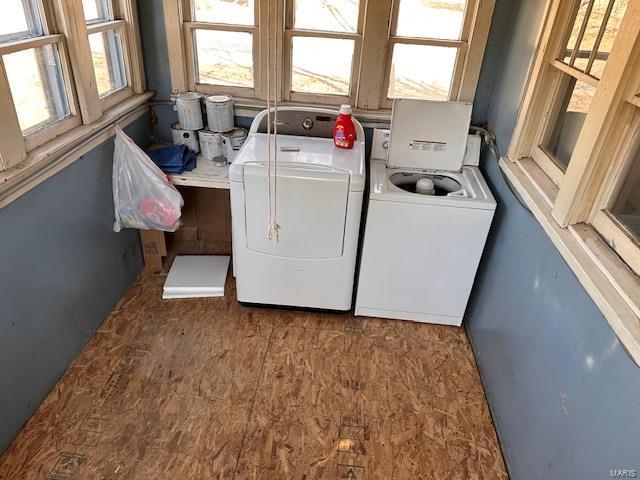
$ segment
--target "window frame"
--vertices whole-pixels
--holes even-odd
[[[191,0],[163,0],[163,5],[169,57],[177,60],[171,63],[171,81],[173,95],[188,91],[196,91],[204,94],[229,93],[243,104],[264,106],[266,99],[266,75],[267,61],[266,44],[268,8],[272,8],[272,25],[269,30],[276,33],[281,45],[277,68],[278,81],[281,88],[277,93],[279,101],[292,104],[308,103],[330,107],[348,102],[357,110],[389,111],[392,102],[382,100],[382,91],[386,94],[385,73],[388,64],[391,13],[398,0],[361,0],[357,33],[350,33],[293,29],[293,0],[256,0],[256,17],[253,54],[254,58],[254,91],[240,87],[233,87],[195,83],[195,57],[189,31],[196,27],[208,27],[191,21]],[[331,38],[349,38],[355,41],[350,96],[291,92],[291,40],[292,36],[313,36]],[[463,27],[464,41],[453,41],[457,46],[465,48],[466,54],[458,57],[455,82],[457,86],[449,97],[453,100],[473,101],[477,85],[496,0],[468,0]],[[233,25],[219,24],[208,24],[211,28],[241,31],[247,26],[235,30]],[[386,61],[380,62],[381,55]]]
[[[633,235],[622,222],[615,217],[608,209],[616,200],[630,170],[635,167],[631,164],[638,158],[640,150],[640,106],[632,104],[631,98],[639,98],[633,95],[622,107],[620,114],[624,130],[617,140],[609,169],[611,173],[603,177],[601,186],[596,195],[585,222],[591,225],[604,238],[610,246],[636,274],[640,276],[640,239]],[[634,168],[640,168],[639,164]]]
[[[356,32],[339,32],[324,30],[315,30],[295,28],[294,20],[295,0],[284,1],[285,13],[285,22],[283,47],[284,65],[282,78],[283,82],[283,97],[285,101],[330,105],[355,104],[361,70],[359,63],[363,46],[363,36],[366,6],[366,0],[360,0]],[[350,76],[349,91],[347,95],[321,94],[306,92],[297,92],[292,90],[293,66],[293,37],[302,37],[353,40],[354,46]]]
[[[255,98],[261,95],[262,54],[261,49],[262,39],[261,18],[262,14],[261,9],[266,2],[259,0],[255,0],[254,7],[254,25],[226,24],[193,20],[193,5],[192,0],[182,0],[181,10],[184,53],[179,58],[184,60],[180,63],[186,64],[186,81],[189,91],[195,91],[207,95],[212,95],[220,93],[224,93],[243,98]],[[195,35],[197,30],[244,32],[252,34],[253,70],[253,88],[236,86],[229,86],[197,83],[197,54],[195,46]]]
[[[77,115],[78,103],[73,86],[73,76],[67,48],[67,42],[65,36],[57,32],[57,25],[50,3],[38,2],[31,3],[31,7],[36,9],[41,19],[42,34],[35,36],[25,36],[15,40],[0,44],[0,59],[5,55],[39,48],[51,45],[56,47],[68,101],[69,114],[61,119],[46,123],[25,134],[19,124],[17,112],[13,104],[12,95],[3,61],[0,74],[3,78],[0,84],[0,96],[6,96],[13,107],[5,111],[9,114],[3,119],[15,136],[11,142],[15,144],[11,150],[23,152],[17,159],[22,160],[27,152],[45,143],[51,139],[81,124]],[[14,164],[0,162],[0,169],[7,168]]]
[[[391,19],[388,38],[388,44],[385,61],[384,82],[380,97],[380,103],[386,108],[391,108],[393,100],[388,94],[390,83],[390,77],[393,60],[393,52],[395,44],[412,45],[417,45],[456,48],[456,58],[448,96],[448,100],[458,100],[463,73],[467,59],[469,55],[471,30],[473,26],[474,15],[470,13],[476,10],[479,0],[467,0],[463,17],[460,35],[460,39],[437,39],[401,36],[397,34],[400,1],[394,2],[390,13]]]
[[[558,113],[559,99],[563,92],[564,80],[569,77],[586,84],[598,90],[603,80],[589,73],[594,61],[608,22],[610,18],[613,1],[609,3],[584,72],[573,65],[585,33],[594,2],[590,1],[576,39],[569,63],[562,60],[567,52],[568,43],[578,11],[580,0],[573,0],[562,5],[554,12],[550,13],[557,18],[552,27],[562,26],[562,28],[555,28],[548,32],[543,58],[539,59],[542,63],[535,82],[540,83],[539,90],[529,102],[540,102],[540,107],[544,113],[541,117],[538,112],[527,112],[529,116],[524,122],[534,123],[534,129],[527,132],[527,142],[532,145],[519,145],[510,150],[510,157],[520,157],[524,150],[530,150],[528,156],[532,158],[559,189],[569,168],[563,169],[551,153],[543,146],[545,138],[553,127]],[[611,84],[612,79],[608,79],[607,85]],[[590,110],[594,103],[593,98]]]
[[[126,84],[102,97],[99,97],[103,110],[108,109],[121,102],[133,95],[133,88],[131,84],[131,64],[128,53],[128,41],[126,33],[126,21],[118,19],[114,8],[114,19],[102,22],[95,22],[87,24],[87,33],[89,37],[95,34],[102,34],[113,31],[119,32],[120,36],[121,47],[123,55],[123,65]],[[109,51],[105,44],[105,51]],[[111,44],[110,49],[116,46]]]
[[[103,113],[123,103],[135,94],[141,94],[146,90],[146,84],[143,66],[136,0],[111,0],[114,11],[123,18],[114,23],[121,31],[122,47],[129,85],[103,98],[99,98],[88,37],[90,30],[103,27],[98,24],[86,24],[81,0],[31,0],[41,14],[43,35],[25,38],[0,44],[0,55],[44,45],[56,44],[69,105],[69,115],[24,135],[19,125],[17,112],[12,97],[4,62],[0,60],[0,107],[5,114],[3,118],[3,128],[0,134],[0,170],[6,178],[11,174],[6,172],[26,161],[36,150],[46,148],[48,144],[68,134],[75,139],[73,132],[85,125],[92,125],[102,117]]]
[[[614,216],[603,210],[616,198],[619,186],[626,179],[626,167],[633,158],[634,148],[640,144],[640,72],[637,67],[640,62],[640,0],[630,0],[608,58],[583,125],[568,166],[561,178],[554,178],[554,171],[542,162],[536,151],[540,133],[550,116],[553,76],[552,71],[573,68],[557,60],[558,51],[564,47],[566,31],[558,26],[573,25],[569,21],[579,1],[548,0],[543,23],[513,135],[505,159],[501,160],[501,167],[528,201],[535,215],[599,307],[634,360],[640,364],[640,241],[632,236]],[[580,38],[575,43],[579,49]]]

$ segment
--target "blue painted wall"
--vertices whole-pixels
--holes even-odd
[[[606,479],[613,468],[640,468],[640,369],[630,360],[607,322],[537,222],[517,204],[507,189],[492,155],[484,151],[483,169],[499,205],[466,317],[466,323],[512,479]],[[543,10],[545,0],[498,0],[475,107],[475,121],[486,120],[497,134],[501,150],[506,151],[514,126]]]
[[[142,269],[142,260],[137,231],[126,230],[117,234],[113,232],[112,167],[113,140],[109,140],[13,202],[0,210],[0,390],[0,452],[4,451],[118,300]],[[125,129],[141,145],[147,145],[149,134],[147,119],[145,115]]]
[[[165,101],[170,99],[171,93],[170,60],[166,44],[166,34],[164,20],[164,14],[161,2],[154,0],[138,0],[142,47],[144,52],[144,59],[148,89],[156,92],[155,100]],[[153,108],[158,118],[158,123],[153,132],[159,141],[172,142],[170,125],[177,121],[177,115],[172,106],[164,105],[158,105]]]

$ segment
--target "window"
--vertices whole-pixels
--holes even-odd
[[[550,0],[545,24],[507,156],[517,168],[502,165],[509,172],[521,171],[534,190],[545,200],[547,210],[538,204],[541,222],[566,254],[569,263],[579,265],[578,276],[589,276],[586,288],[594,291],[594,299],[604,305],[603,311],[629,351],[640,365],[640,236],[640,68],[640,22],[640,3],[636,0]],[[564,237],[563,230],[570,232],[569,237]]]
[[[258,82],[259,68],[254,68],[258,54],[258,45],[257,10],[254,0],[192,0],[185,2],[185,28],[186,44],[189,50],[189,83],[193,86],[192,90],[197,90],[207,93],[216,93],[222,85],[225,91],[239,96],[252,97],[257,95],[256,85]]]
[[[361,48],[365,0],[294,0],[287,3],[288,11],[286,15],[285,60],[287,66],[285,76],[285,96],[286,100],[337,103],[348,103],[354,96],[359,73],[354,67]]]
[[[128,86],[128,81],[125,63],[125,57],[123,49],[123,40],[126,22],[122,20],[116,20],[116,8],[110,0],[83,0],[84,17],[87,23],[87,31],[98,92],[100,99],[104,99],[114,93]]]
[[[91,124],[100,118],[103,112],[135,93],[143,93],[144,85],[135,0],[85,0],[75,2],[39,0],[5,0],[3,14],[0,18],[0,104],[3,114],[3,128],[0,137],[0,171],[8,169],[27,159],[28,153],[81,124]]]
[[[171,65],[173,92],[193,90],[208,94],[224,92],[246,100],[266,100],[267,81],[278,82],[277,94],[281,101],[336,105],[347,102],[359,108],[373,110],[390,108],[393,98],[421,98],[439,100],[473,100],[495,0],[379,0],[375,2],[358,0],[164,0],[165,18],[170,56],[184,60]],[[267,38],[271,33],[271,62],[267,58]],[[274,52],[277,43],[278,58]]]
[[[622,105],[620,115],[631,119],[623,134],[619,135],[615,158],[612,161],[613,170],[603,178],[603,185],[599,191],[600,195],[594,204],[586,221],[592,224],[622,259],[634,270],[636,274],[640,275],[640,106],[639,97],[633,97],[626,100],[632,100]]]
[[[24,136],[31,146],[42,143],[52,131],[56,133],[71,128],[80,122],[74,117],[75,107],[71,83],[70,67],[64,35],[55,34],[55,27],[46,15],[42,5],[35,1],[9,0],[0,19],[0,51],[6,82],[13,105],[7,111],[15,110],[15,120],[19,128],[11,128],[18,138]]]
[[[556,185],[560,185],[571,161],[586,119],[600,85],[607,61],[627,7],[627,0],[575,0],[560,7],[560,15],[567,15],[568,21],[554,28],[555,41],[548,44],[547,59],[542,65],[539,80],[545,87],[538,100],[546,115],[537,122],[537,130],[531,134],[535,143],[529,154]]]
[[[434,100],[449,100],[457,91],[455,83],[460,79],[461,69],[464,64],[464,50],[468,36],[468,29],[464,29],[466,0],[400,0],[394,4],[392,23],[393,34],[390,38],[388,69],[386,77],[388,82],[385,99],[400,98],[412,98]],[[466,18],[468,27],[470,17]]]

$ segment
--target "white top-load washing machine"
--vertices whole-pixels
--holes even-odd
[[[496,206],[495,201],[478,167],[481,137],[469,134],[471,104],[455,102],[436,102],[409,100],[395,100],[387,159],[371,159],[370,192],[357,292],[355,314],[362,315],[460,326],[465,310]]]
[[[286,134],[278,134],[277,183],[271,182],[272,193],[277,195],[276,219],[280,227],[277,241],[269,240],[269,189],[268,138],[266,132],[266,110],[254,118],[246,141],[230,168],[234,273],[236,278],[237,298],[242,302],[306,307],[336,310],[350,310],[352,303],[354,276],[365,178],[364,131],[356,120],[356,140],[352,150],[337,149],[334,145],[332,135],[334,123],[338,113],[331,110],[295,107],[280,107],[278,111],[278,130]]]

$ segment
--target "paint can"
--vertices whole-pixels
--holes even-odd
[[[176,99],[176,108],[179,122],[184,129],[193,131],[202,129],[204,127],[201,103],[202,96],[198,93],[194,92],[186,92],[178,95]]]
[[[208,130],[215,132],[228,132],[234,128],[234,109],[232,96],[224,95],[214,95],[206,97],[205,101],[208,124]]]
[[[212,161],[215,165],[220,166],[226,165],[227,161],[223,155],[222,136],[220,133],[207,130],[201,130],[199,133],[200,146],[204,160]]]
[[[222,134],[223,153],[229,163],[233,162],[237,153],[245,142],[248,133],[246,129],[238,127]]]
[[[185,145],[196,153],[200,153],[200,147],[197,132],[189,130],[183,129],[179,123],[175,123],[171,125],[173,143],[176,145]]]

